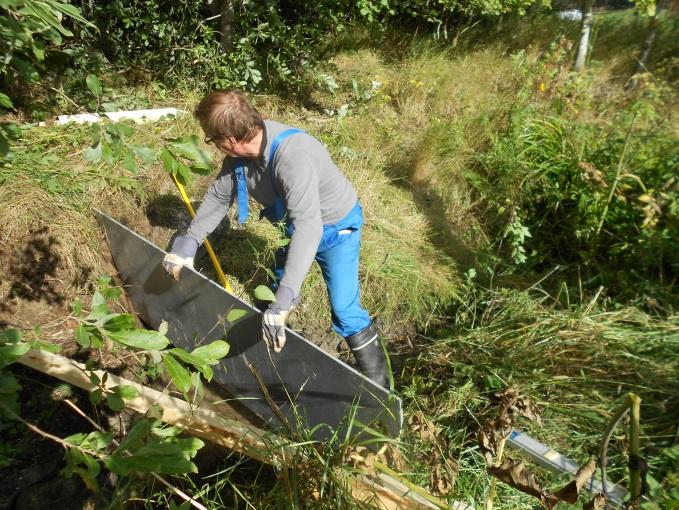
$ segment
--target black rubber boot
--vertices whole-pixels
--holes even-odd
[[[367,328],[355,334],[345,338],[356,360],[360,370],[367,377],[383,387],[388,388],[388,367],[386,358],[378,330],[372,322]]]

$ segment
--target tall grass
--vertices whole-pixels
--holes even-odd
[[[659,479],[668,475],[668,466],[659,462],[658,449],[671,445],[676,439],[679,404],[678,369],[676,351],[679,340],[679,316],[657,319],[632,308],[604,312],[595,301],[560,311],[547,296],[540,299],[526,292],[498,290],[471,293],[467,305],[459,309],[456,326],[436,332],[434,337],[419,337],[420,353],[404,374],[411,382],[406,394],[412,407],[425,411],[455,444],[461,466],[460,487],[477,487],[476,498],[482,498],[484,476],[479,470],[480,461],[466,432],[494,414],[493,394],[503,388],[512,387],[532,397],[542,410],[543,427],[528,422],[521,425],[533,436],[579,462],[584,462],[597,452],[598,444],[617,402],[631,391],[642,397],[642,442],[651,462],[651,475]],[[609,464],[612,479],[625,483],[627,440],[621,433],[616,438]],[[512,496],[500,507],[513,509]]]

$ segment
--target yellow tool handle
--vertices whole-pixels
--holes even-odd
[[[213,249],[208,239],[205,239],[204,243],[209,256],[223,286],[228,292],[233,293],[233,290],[224,273]],[[172,178],[189,212],[192,218],[194,218],[196,214],[190,202],[190,200],[182,184],[178,180],[174,174],[172,174]]]

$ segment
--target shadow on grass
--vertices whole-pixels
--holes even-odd
[[[273,268],[274,256],[269,248],[267,239],[244,229],[230,227],[227,222],[223,221],[208,238],[216,254],[225,273],[234,277],[248,290],[252,290],[259,285],[270,285],[267,269]],[[218,281],[218,277],[206,250],[203,244],[198,250],[195,261],[195,267],[211,279]]]
[[[428,239],[434,247],[454,260],[462,271],[477,265],[477,254],[473,248],[469,246],[449,222],[446,213],[449,203],[437,190],[426,181],[418,182],[413,182],[413,172],[416,166],[417,148],[414,155],[404,157],[388,162],[384,171],[394,184],[409,192],[417,208],[427,219],[429,226]]]
[[[186,229],[190,221],[190,217],[186,209],[184,202],[175,193],[165,193],[167,194],[158,195],[151,199],[145,208],[145,212],[150,224],[155,227],[161,227],[171,229]],[[200,203],[192,202],[192,205],[196,211]]]
[[[235,225],[230,225],[226,217],[208,237],[225,273],[234,277],[248,289],[254,288],[258,285],[269,283],[265,267],[273,267],[274,256],[269,247],[267,239]],[[169,252],[176,237],[185,233],[189,226],[191,219],[182,200],[173,193],[155,196],[147,205],[145,212],[151,226],[176,230],[164,248]],[[202,244],[194,258],[194,267],[211,279],[219,283],[219,279],[205,248]],[[197,210],[200,202],[192,202],[193,209]]]

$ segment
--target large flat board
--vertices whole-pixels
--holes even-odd
[[[166,252],[102,212],[95,209],[95,213],[106,234],[114,262],[125,285],[127,294],[142,320],[155,329],[164,321],[168,323],[168,338],[176,345],[188,350],[217,339],[226,339],[230,346],[229,354],[214,369],[214,380],[242,405],[273,428],[283,429],[280,413],[295,431],[301,426],[310,429],[316,427],[313,436],[323,441],[337,431],[344,435],[350,421],[379,428],[388,435],[397,436],[402,424],[401,400],[341,361],[327,353],[292,330],[286,330],[287,342],[281,353],[274,353],[268,349],[262,337],[260,312],[196,271],[185,267],[178,282],[164,272],[161,264]],[[244,310],[246,314],[231,324],[224,319],[232,309]],[[362,428],[355,423],[350,430],[358,432]]]

